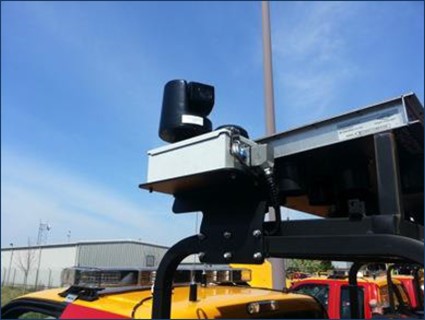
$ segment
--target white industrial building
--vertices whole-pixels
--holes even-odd
[[[73,243],[59,244],[51,244],[47,245],[3,248],[1,250],[1,273],[2,285],[23,286],[33,287],[37,285],[39,287],[56,287],[61,285],[60,276],[63,269],[67,267],[77,266],[96,267],[157,267],[168,248],[167,247],[131,240],[112,240],[110,241],[82,241]]]

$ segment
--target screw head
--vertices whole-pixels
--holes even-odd
[[[261,230],[257,229],[255,230],[254,230],[252,234],[253,234],[254,237],[259,238],[262,234]]]
[[[262,255],[260,252],[257,252],[253,254],[253,258],[256,260],[261,260],[263,256]]]
[[[204,234],[200,233],[197,235],[199,240],[204,240],[206,237]]]
[[[223,237],[226,239],[227,239],[231,238],[232,234],[231,232],[226,231],[223,233]]]
[[[229,260],[232,258],[232,253],[230,252],[225,252],[223,255],[224,259]]]

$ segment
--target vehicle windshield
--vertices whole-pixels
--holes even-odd
[[[45,300],[31,299],[17,299],[2,307],[1,312],[1,317],[7,319],[55,319],[59,318],[66,306],[66,304],[62,303],[53,302]]]
[[[293,289],[293,292],[302,294],[306,294],[315,297],[323,306],[327,311],[328,308],[329,300],[329,286],[325,284],[304,284],[306,285],[301,285]]]

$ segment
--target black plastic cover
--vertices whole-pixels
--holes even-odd
[[[209,85],[193,82],[188,83],[184,80],[174,80],[169,82],[165,85],[159,131],[159,135],[162,140],[173,143],[212,131],[212,123],[207,117],[212,110],[214,103],[214,87]]]

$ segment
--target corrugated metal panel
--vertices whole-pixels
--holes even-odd
[[[121,243],[96,243],[86,244],[82,243],[78,244],[76,263],[79,266],[89,266],[98,267],[102,266],[109,267],[121,266],[136,267],[146,267],[148,261],[153,262],[153,266],[157,267],[159,263],[166,251],[166,249],[164,248],[142,244],[126,242]]]

